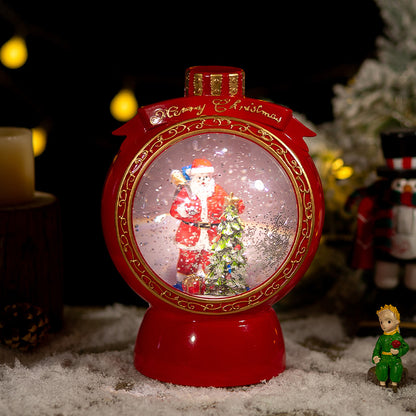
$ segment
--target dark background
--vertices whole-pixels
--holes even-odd
[[[114,268],[105,247],[100,225],[100,198],[106,174],[123,138],[112,136],[112,131],[122,124],[111,117],[108,103],[122,87],[132,87],[141,106],[183,95],[184,74],[187,67],[197,65],[225,65],[241,67],[246,71],[246,95],[255,98],[266,98],[304,114],[311,121],[318,124],[332,119],[332,88],[337,83],[345,84],[355,74],[363,60],[376,54],[375,40],[384,30],[377,6],[372,0],[297,2],[208,2],[204,3],[154,2],[79,2],[0,0],[0,45],[17,33],[25,37],[29,54],[28,62],[20,69],[7,69],[0,64],[0,125],[31,127],[42,125],[48,129],[48,143],[45,152],[36,159],[36,189],[56,194],[61,204],[63,223],[65,273],[65,303],[72,304],[138,303],[139,299],[127,286]]]

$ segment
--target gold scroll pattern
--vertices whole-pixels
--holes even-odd
[[[115,215],[118,240],[124,257],[138,281],[155,296],[180,309],[203,314],[226,314],[245,310],[265,302],[276,295],[296,274],[303,262],[311,241],[314,225],[314,217],[315,207],[309,181],[301,165],[295,156],[278,137],[258,125],[237,119],[214,116],[208,116],[190,120],[170,127],[157,135],[140,150],[132,161],[125,173],[119,188]],[[134,199],[135,188],[147,167],[167,147],[195,133],[214,132],[233,133],[254,141],[266,149],[277,159],[288,175],[293,185],[298,203],[298,226],[295,240],[286,261],[273,276],[257,287],[247,292],[233,297],[216,299],[193,296],[178,291],[165,282],[152,271],[143,259],[136,244],[132,227],[131,212]]]

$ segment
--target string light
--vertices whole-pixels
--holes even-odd
[[[121,89],[115,96],[112,100],[110,104],[110,111],[112,115],[116,120],[124,122],[132,118],[136,113],[138,107],[138,103],[132,90],[128,89]]]
[[[24,65],[28,57],[28,54],[25,40],[19,36],[14,36],[4,44],[0,49],[0,60],[4,66],[9,68],[14,69],[18,68]]]
[[[332,163],[331,170],[336,179],[340,180],[344,180],[350,178],[353,174],[353,168],[349,166],[344,165],[344,161],[340,158],[336,158]]]
[[[47,134],[45,129],[41,127],[37,127],[32,129],[32,141],[34,156],[38,156],[43,153],[45,149],[47,140]]]

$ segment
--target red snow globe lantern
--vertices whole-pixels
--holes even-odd
[[[316,135],[295,118],[289,108],[244,96],[244,71],[238,68],[207,66],[187,69],[185,96],[140,108],[135,116],[114,133],[126,137],[107,177],[102,200],[102,223],[108,249],[119,272],[134,291],[149,303],[137,337],[134,360],[137,370],[148,377],[176,384],[198,386],[232,386],[252,384],[275,377],[285,369],[285,351],[283,335],[272,305],[288,293],[305,273],[318,247],[323,221],[323,198],[320,180],[303,138]]]

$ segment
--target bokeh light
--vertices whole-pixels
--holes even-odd
[[[41,127],[37,127],[32,129],[32,140],[34,156],[38,156],[44,152],[46,146],[47,138],[47,134],[45,129]]]
[[[19,36],[14,36],[8,41],[0,48],[0,60],[4,66],[9,68],[14,69],[18,68],[24,65],[28,58],[28,54],[25,40]]]
[[[132,90],[128,89],[121,89],[112,100],[110,104],[110,111],[112,115],[115,119],[119,121],[124,122],[132,118],[136,113],[138,107],[138,103]]]

